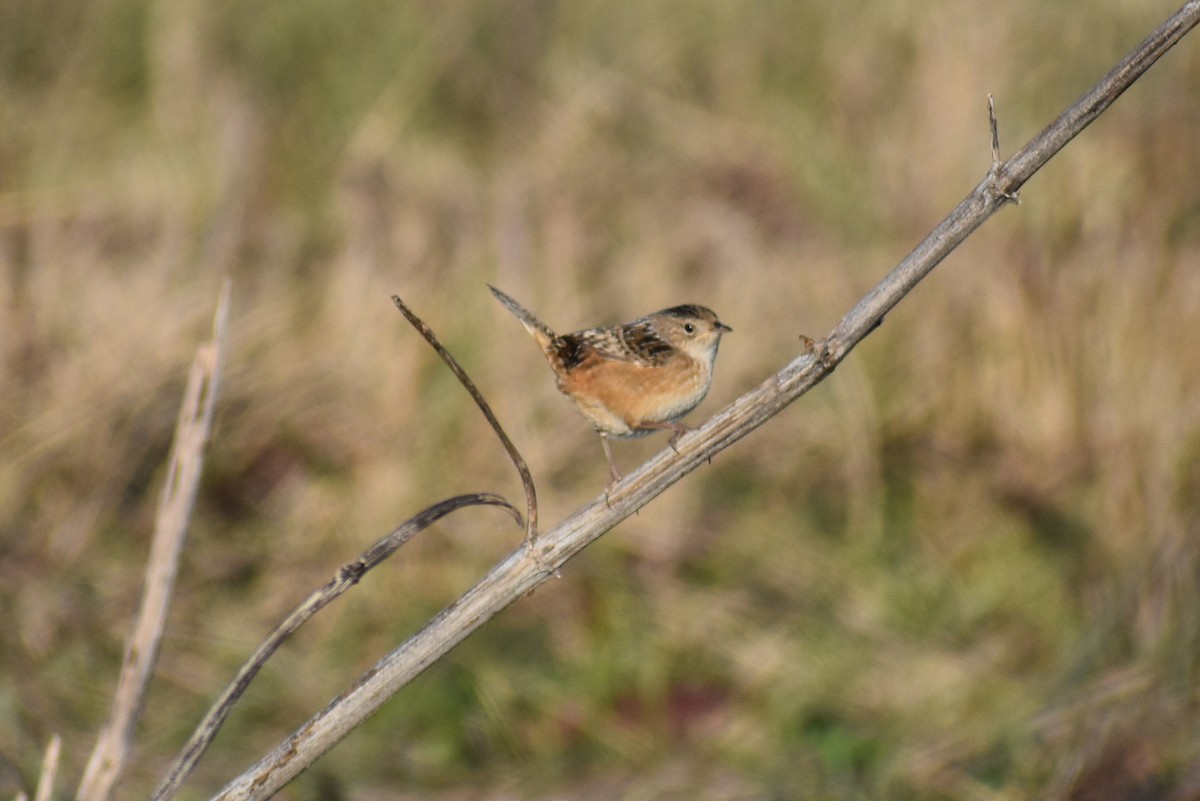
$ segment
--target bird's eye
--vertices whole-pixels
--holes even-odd
[[[691,323],[685,323],[684,329],[687,334],[694,334],[696,330],[695,326]]]

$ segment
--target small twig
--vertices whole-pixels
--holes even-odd
[[[525,461],[507,435],[482,395],[464,370],[440,342],[432,330],[405,305],[399,296],[393,295],[392,299],[397,308],[438,354],[459,380],[475,402],[502,443],[519,474],[522,482],[527,502],[526,525],[526,539],[532,554],[538,551],[533,547],[536,541],[538,518],[536,492],[531,474]]]
[[[1020,199],[1017,191],[1005,191],[999,187],[999,176],[1003,163],[1000,157],[998,129],[993,96],[989,93],[987,96],[989,121],[991,137],[991,166],[988,176],[998,196],[1016,205],[1020,205]]]
[[[59,763],[62,741],[60,735],[54,734],[51,739],[45,754],[34,797],[34,801],[51,801]]]
[[[214,316],[212,341],[200,347],[193,361],[176,428],[166,479],[157,513],[141,604],[126,646],[111,713],[90,756],[76,795],[77,801],[108,801],[123,771],[131,748],[133,734],[157,656],[189,519],[199,483],[205,444],[210,432],[218,390],[222,349],[228,315],[231,282],[224,280]]]
[[[995,114],[994,99],[993,95],[989,93],[987,96],[991,139],[992,165],[992,171],[997,173],[1002,163],[999,155],[998,124]]]
[[[405,522],[354,560],[342,566],[325,586],[313,593],[293,610],[284,621],[264,641],[244,665],[209,710],[153,794],[152,801],[163,801],[172,797],[192,770],[227,718],[233,706],[268,659],[286,639],[320,610],[359,582],[363,575],[387,558],[416,534],[457,509],[477,505],[500,506],[511,513],[520,526],[524,523],[520,512],[501,497],[487,492],[453,497],[427,508]]]

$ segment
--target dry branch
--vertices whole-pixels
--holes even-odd
[[[1142,73],[1200,21],[1200,0],[1191,0],[1080,99],[1008,161],[994,166],[976,188],[898,265],[850,310],[828,337],[808,347],[797,358],[677,443],[677,450],[665,449],[624,479],[606,499],[602,497],[524,545],[495,566],[480,582],[364,675],[348,692],[306,723],[248,771],[225,787],[215,798],[227,801],[268,798],[335,744],[393,694],[502,609],[546,580],[563,563],[713,455],[750,433],[825,378],[918,282],[996,211],[1012,199],[1028,179],[1139,78]]]
[[[432,330],[409,309],[398,296],[392,295],[393,302],[408,321],[422,336],[439,355],[459,380],[475,402],[504,447],[519,474],[526,497],[527,504],[525,525],[527,541],[532,542],[537,533],[538,513],[535,486],[527,464],[506,433],[481,393],[464,370],[440,342]]]
[[[357,584],[365,574],[386,559],[418,533],[452,512],[469,506],[488,505],[501,507],[509,511],[520,526],[524,522],[519,511],[501,497],[486,492],[453,497],[425,509],[405,522],[354,560],[342,566],[328,583],[301,602],[265,640],[246,662],[209,710],[153,794],[152,801],[160,801],[174,795],[226,720],[232,708],[269,657],[297,630],[323,608]]]
[[[108,801],[125,766],[132,744],[133,734],[157,656],[188,522],[197,491],[205,445],[210,431],[218,389],[222,349],[228,313],[230,287],[228,279],[223,284],[214,317],[212,341],[200,347],[194,357],[177,424],[168,465],[168,471],[157,514],[141,604],[126,646],[111,713],[91,754],[77,792],[77,801]]]
[[[44,756],[39,778],[34,797],[34,801],[51,801],[59,765],[62,741],[60,736],[55,734],[51,739]]]
[[[402,524],[354,560],[342,566],[330,581],[299,604],[253,653],[210,708],[152,795],[152,801],[165,801],[176,793],[216,735],[236,703],[265,663],[289,637],[323,608],[357,584],[365,574],[389,557],[414,536],[450,513],[469,506],[488,505],[501,507],[510,512],[518,524],[526,527],[526,544],[534,541],[537,516],[536,493],[528,467],[471,379],[444,347],[430,328],[405,306],[399,297],[392,296],[394,304],[447,364],[475,401],[509,454],[522,480],[527,502],[527,517],[523,518],[520,512],[502,497],[489,493],[478,493],[453,497],[428,507]]]

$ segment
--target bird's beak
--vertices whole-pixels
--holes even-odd
[[[714,324],[714,330],[720,333],[730,333],[734,330],[727,325],[719,321]]]

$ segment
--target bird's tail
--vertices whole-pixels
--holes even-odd
[[[556,334],[547,326],[514,299],[500,290],[489,284],[489,288],[495,297],[518,319],[544,350],[550,342],[556,338]]]

